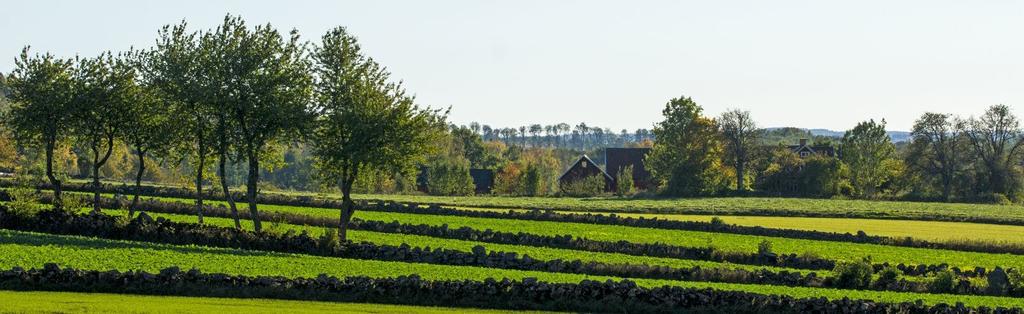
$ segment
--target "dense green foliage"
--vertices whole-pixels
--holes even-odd
[[[341,191],[344,203],[341,216],[340,238],[344,240],[346,236],[346,226],[355,209],[349,196],[360,171],[382,171],[409,173],[432,149],[430,143],[445,124],[445,115],[434,110],[420,108],[399,83],[390,82],[390,73],[371,58],[364,56],[354,36],[348,34],[345,28],[339,27],[332,30],[322,37],[322,43],[314,48],[312,55],[316,80],[315,102],[322,113],[316,120],[312,138],[313,152],[316,158],[320,178],[325,182],[335,184]]]
[[[61,208],[61,190],[62,177],[60,169],[55,169],[59,161],[55,160],[56,149],[67,141],[72,134],[73,119],[71,114],[75,97],[74,63],[70,60],[57,58],[50,54],[38,55],[30,55],[27,46],[16,61],[15,68],[6,80],[11,92],[10,98],[13,102],[11,109],[4,122],[14,133],[19,142],[43,150],[45,154],[45,175],[54,189],[55,206]]]
[[[725,189],[727,178],[724,174],[720,155],[723,149],[714,120],[702,116],[702,108],[690,98],[686,96],[670,100],[663,111],[664,121],[657,124],[653,131],[655,138],[654,148],[645,161],[655,179],[663,187],[662,193],[672,196],[694,196],[714,194]]]
[[[469,161],[464,158],[458,157],[451,158],[439,158],[428,161],[426,167],[427,190],[432,195],[445,195],[449,196],[466,195],[470,195],[474,193],[474,189],[473,180],[469,172]]]
[[[606,185],[606,182],[604,177],[600,175],[591,175],[584,178],[562,183],[560,185],[560,189],[561,195],[576,197],[590,197],[599,195],[603,193]]]
[[[850,181],[854,188],[853,192],[855,196],[873,197],[895,178],[900,171],[900,160],[896,159],[896,150],[885,130],[885,119],[878,123],[871,120],[859,124],[845,134],[841,148],[841,160],[849,166],[850,172]]]

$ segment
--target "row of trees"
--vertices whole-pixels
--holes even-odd
[[[663,194],[678,196],[713,195],[733,190],[741,194],[753,189],[766,193],[826,197],[839,195],[864,198],[901,198],[952,201],[1024,201],[1021,147],[1024,143],[1024,132],[1017,117],[1004,105],[994,105],[977,117],[964,118],[940,113],[925,113],[915,122],[909,143],[894,144],[885,130],[885,121],[869,120],[858,124],[840,139],[815,144],[834,145],[838,156],[811,155],[799,156],[784,145],[764,145],[764,138],[772,132],[759,128],[748,111],[730,110],[715,118],[703,116],[701,107],[687,96],[670,100],[663,112],[665,119],[653,129],[655,138],[654,149],[645,162],[661,185]]]
[[[626,146],[653,140],[653,134],[650,130],[641,128],[634,131],[623,129],[617,133],[608,128],[592,127],[583,122],[573,126],[566,123],[561,123],[548,125],[534,124],[516,127],[494,128],[486,124],[482,125],[477,122],[471,122],[466,128],[474,133],[478,134],[486,141],[501,141],[509,145],[515,145],[533,147],[552,147],[582,150],[588,150],[596,148]]]
[[[225,172],[228,165],[243,164],[246,168],[246,198],[256,231],[261,230],[257,204],[261,171],[281,165],[274,157],[285,146],[301,142],[315,159],[316,175],[323,183],[337,187],[343,196],[341,237],[354,210],[350,194],[361,172],[382,171],[408,173],[433,149],[429,144],[445,130],[447,112],[419,107],[387,70],[362,53],[355,37],[339,27],[327,32],[316,45],[301,40],[296,30],[284,35],[270,25],[249,26],[241,18],[228,15],[215,30],[191,31],[185,23],[162,28],[154,48],[117,54],[106,53],[94,58],[62,59],[49,54],[31,54],[26,46],[7,80],[13,102],[4,120],[22,146],[45,152],[46,177],[54,189],[55,206],[62,207],[61,194],[62,177],[57,174],[55,156],[61,146],[88,146],[96,200],[100,194],[100,170],[118,142],[128,145],[137,158],[136,192],[145,171],[147,155],[189,164],[195,180],[197,218],[201,222],[206,175],[215,160],[221,188],[240,228],[236,205],[229,192]],[[138,198],[137,192],[129,211],[133,211]]]

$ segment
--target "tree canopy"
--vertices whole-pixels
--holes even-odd
[[[727,183],[727,178],[723,173],[721,158],[723,146],[714,120],[702,116],[702,108],[689,97],[683,96],[670,100],[663,111],[664,120],[658,123],[654,129],[655,140],[653,149],[645,160],[654,177],[663,187],[662,193],[672,196],[685,196],[708,195],[722,191]]]
[[[341,216],[340,237],[345,240],[347,224],[351,218],[354,208],[350,195],[354,183],[360,171],[383,170],[402,172],[413,171],[427,153],[432,150],[430,143],[445,127],[445,113],[417,106],[399,83],[390,82],[390,73],[372,59],[363,55],[355,37],[340,27],[330,31],[322,37],[322,42],[313,49],[315,84],[315,101],[321,114],[317,120],[312,142],[321,180],[336,184],[344,196]]]

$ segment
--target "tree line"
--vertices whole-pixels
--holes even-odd
[[[257,201],[262,171],[281,166],[275,155],[283,148],[300,142],[315,160],[316,179],[338,189],[343,196],[341,236],[354,209],[350,193],[361,172],[385,171],[410,173],[434,149],[429,143],[445,132],[447,111],[418,106],[399,81],[392,80],[387,69],[362,52],[356,38],[341,27],[330,30],[316,42],[303,41],[295,29],[284,34],[269,24],[249,26],[239,17],[229,15],[215,29],[191,30],[185,22],[161,28],[154,47],[90,57],[61,58],[48,53],[34,53],[26,46],[5,81],[10,107],[4,114],[4,126],[15,138],[24,155],[45,154],[45,178],[53,188],[54,206],[62,208],[62,184],[66,178],[58,170],[60,153],[68,147],[87,147],[95,201],[100,198],[100,171],[118,144],[128,146],[137,161],[134,196],[128,212],[133,215],[138,201],[138,191],[149,157],[183,164],[194,179],[197,220],[203,222],[204,188],[213,167],[234,218],[236,227],[241,228],[236,204],[228,188],[225,170],[231,165],[245,165],[245,197],[256,231],[261,230]],[[100,211],[98,200],[92,210]]]
[[[837,139],[817,138],[814,144],[834,148],[834,156],[818,154],[801,156],[785,145],[765,145],[763,140],[775,131],[759,129],[750,112],[738,109],[730,110],[714,118],[705,116],[700,106],[690,98],[684,96],[668,102],[663,112],[665,119],[654,128],[654,149],[645,161],[661,187],[660,192],[667,195],[688,196],[758,193],[762,194],[822,197],[840,197],[1008,203],[1024,201],[1021,147],[1024,143],[1024,133],[1019,120],[1006,105],[993,105],[977,116],[961,117],[943,113],[926,113],[914,122],[910,142],[894,144],[885,130],[886,122],[871,120],[861,122]]]
[[[471,131],[481,136],[483,141],[501,141],[508,145],[514,145],[534,147],[549,147],[573,149],[584,151],[596,148],[629,146],[653,140],[653,135],[649,129],[641,128],[631,131],[627,129],[622,129],[617,133],[610,128],[588,125],[584,122],[574,125],[566,123],[548,124],[530,124],[517,127],[495,127],[477,122],[471,122],[466,127]]]

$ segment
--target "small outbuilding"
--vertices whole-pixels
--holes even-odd
[[[614,179],[592,160],[587,155],[583,155],[559,177],[559,184],[567,184],[593,176],[603,176],[605,183],[605,192],[611,192],[614,188]]]
[[[654,186],[650,173],[645,166],[645,158],[651,150],[650,148],[606,148],[605,153],[606,171],[612,176],[614,180],[618,180],[618,174],[627,167],[632,167],[632,174],[633,184],[637,189],[646,190]]]

